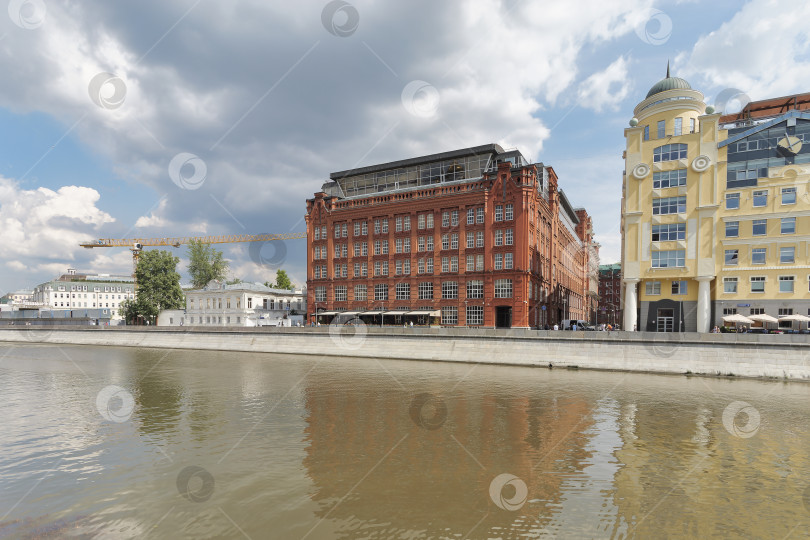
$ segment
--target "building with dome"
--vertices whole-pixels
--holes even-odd
[[[810,133],[810,93],[747,103],[739,113],[725,115],[705,103],[704,95],[681,78],[671,76],[668,65],[666,77],[655,84],[637,106],[625,132],[626,144],[622,199],[622,256],[624,329],[652,331],[709,331],[715,325],[723,325],[723,317],[735,314],[758,318],[764,314],[783,320],[768,327],[798,328],[797,322],[784,320],[785,316],[810,315]]]

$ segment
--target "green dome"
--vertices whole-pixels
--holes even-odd
[[[648,98],[655,94],[669,90],[678,89],[691,89],[690,84],[684,79],[676,77],[667,77],[656,83],[648,92],[646,97]]]

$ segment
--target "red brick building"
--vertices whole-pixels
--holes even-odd
[[[308,259],[308,305],[326,322],[338,313],[358,317],[371,324],[391,324],[437,322],[440,315],[442,325],[497,327],[540,327],[567,319],[587,319],[588,256],[593,234],[587,212],[574,210],[560,188],[553,169],[540,163],[529,164],[517,150],[507,151],[493,144],[338,172],[307,203]]]
[[[602,324],[621,325],[623,321],[623,316],[621,306],[621,299],[622,275],[620,263],[599,265],[599,296],[597,312],[597,323]]]

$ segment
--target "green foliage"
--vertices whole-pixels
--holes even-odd
[[[291,290],[294,288],[292,283],[290,279],[285,270],[279,269],[276,275],[276,281],[274,287],[278,289],[286,289]]]
[[[152,324],[156,322],[158,314],[163,310],[172,309],[182,309],[186,303],[180,284],[180,276],[175,269],[180,260],[169,252],[162,251],[143,251],[140,255],[136,270],[137,292],[136,299],[123,302],[120,309],[128,323],[140,317]]]
[[[238,284],[244,282],[239,278],[233,278],[232,280],[226,281],[226,284],[229,285],[233,285]]]
[[[196,240],[192,240],[189,244],[188,252],[189,260],[189,264],[188,271],[191,276],[193,288],[200,289],[204,287],[212,280],[224,280],[228,271],[229,263],[223,259],[223,253],[215,249],[209,244]]]

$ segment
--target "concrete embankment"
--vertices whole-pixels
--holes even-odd
[[[192,349],[416,360],[649,372],[796,379],[810,379],[810,335],[708,334],[686,333],[681,334],[612,332],[552,332],[516,329],[506,330],[455,328],[383,328],[371,327],[243,328],[235,329],[111,327],[51,328],[0,328],[0,342],[120,346],[178,349]]]

